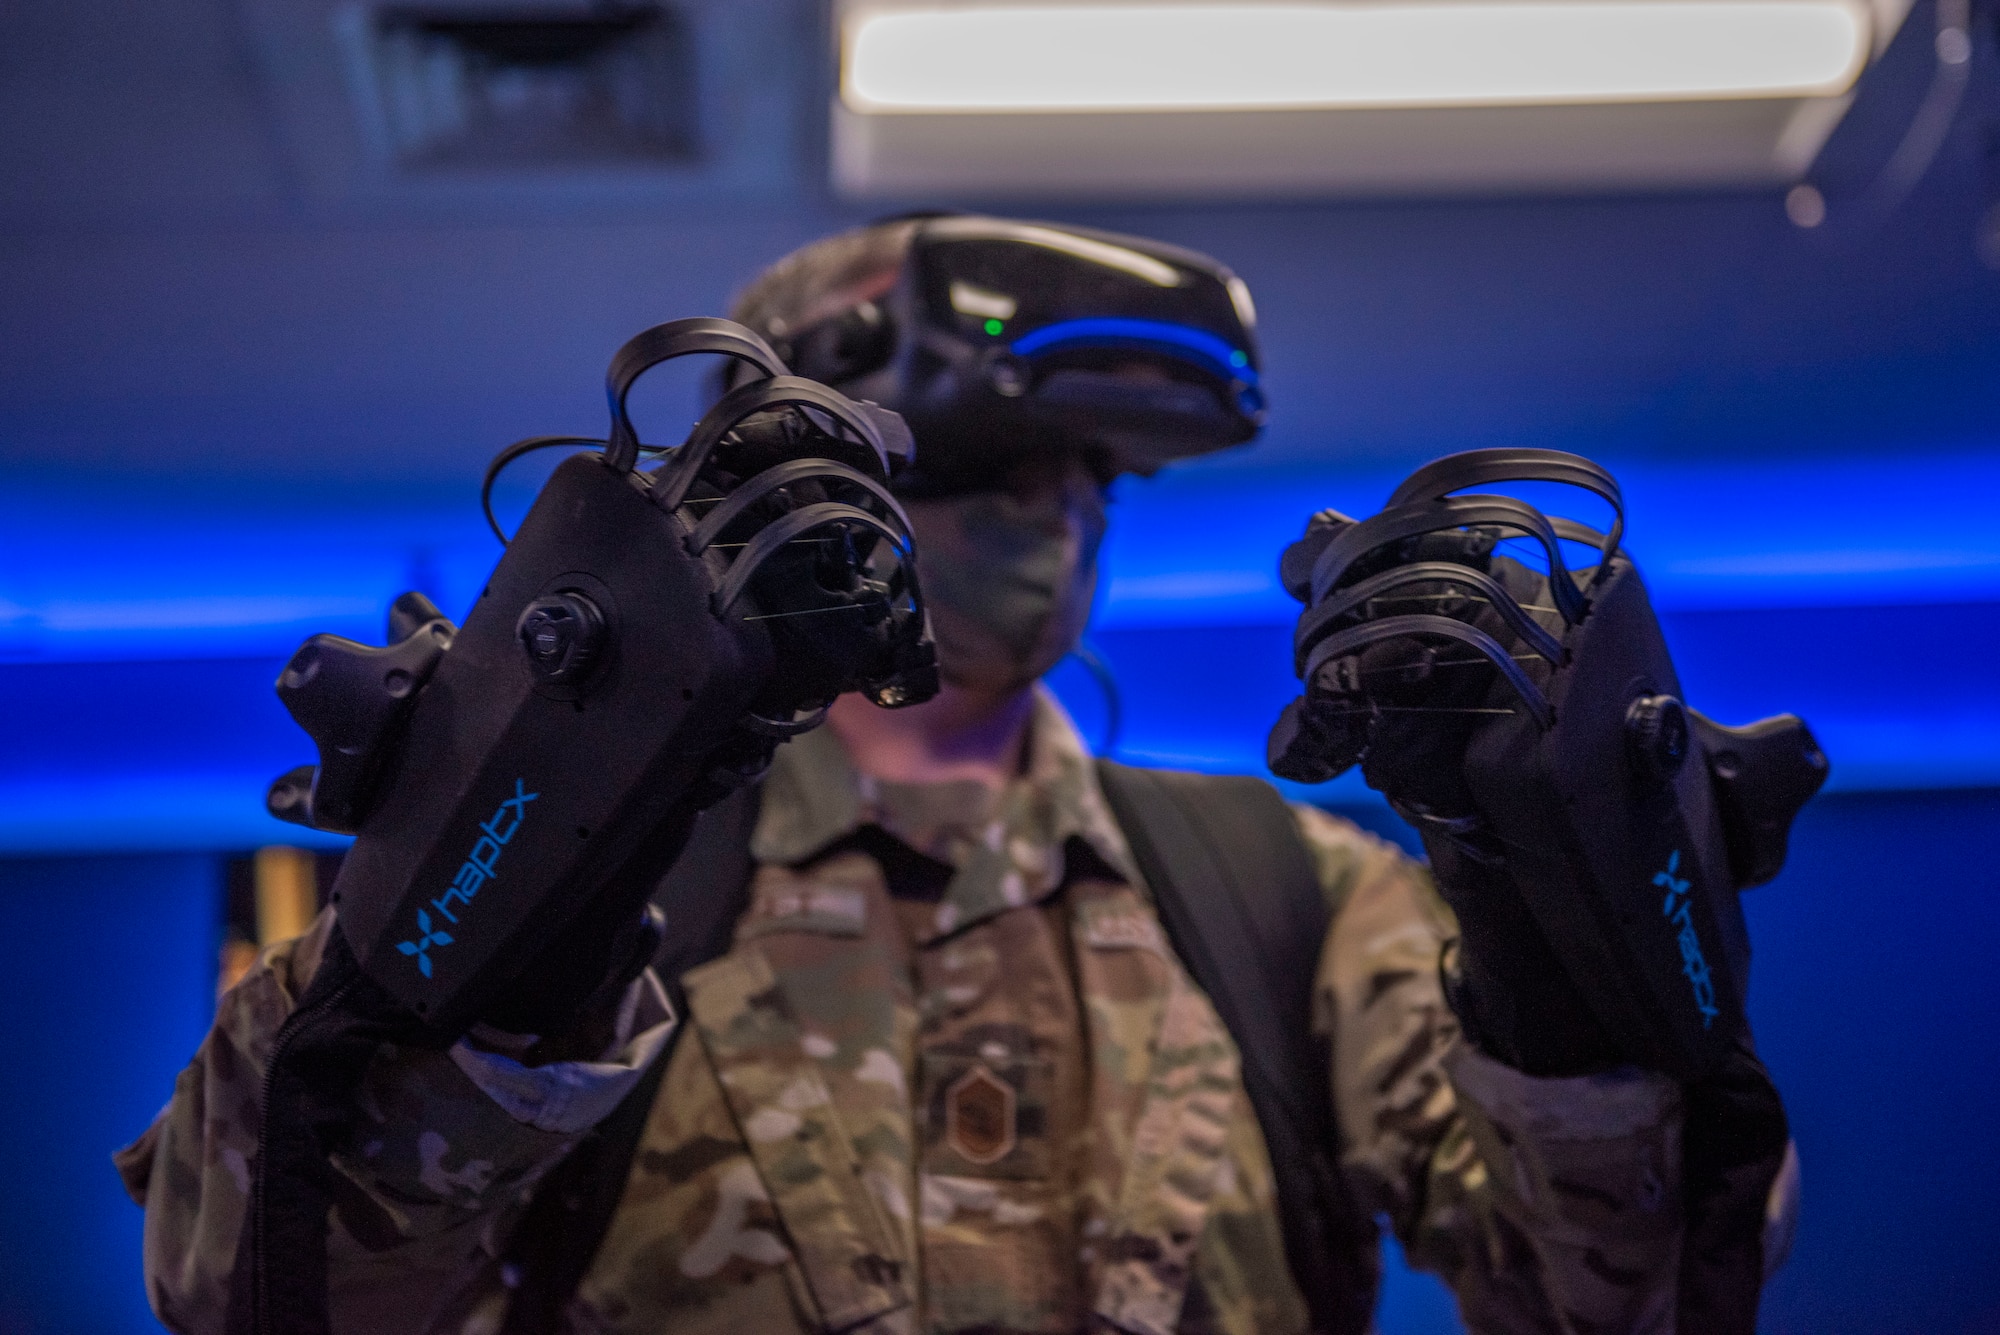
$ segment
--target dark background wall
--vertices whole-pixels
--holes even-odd
[[[1759,1040],[1787,1095],[1804,1162],[1806,1212],[1794,1261],[1770,1290],[1769,1332],[2000,1331],[1993,1030],[2000,1004],[1990,956],[2000,882],[1989,853],[2000,830],[2000,519],[2000,275],[1979,257],[2000,191],[1992,15],[1980,11],[1972,88],[1935,162],[1907,201],[1878,217],[1858,201],[1926,89],[1931,10],[1921,3],[1816,167],[1833,209],[1822,229],[1792,227],[1776,191],[1424,200],[1186,200],[1139,207],[1014,199],[1009,209],[1149,233],[1221,255],[1258,294],[1275,417],[1263,444],[1121,490],[1096,636],[1126,695],[1125,756],[1214,768],[1256,769],[1267,722],[1292,689],[1274,553],[1317,506],[1366,511],[1408,467],[1455,448],[1522,443],[1576,449],[1611,464],[1632,492],[1632,546],[1650,575],[1693,703],[1732,722],[1792,708],[1811,719],[1835,760],[1834,790],[1805,814],[1786,875],[1752,895]],[[375,637],[389,596],[419,586],[461,612],[494,555],[471,500],[483,460],[518,435],[599,429],[604,358],[642,325],[721,308],[742,279],[795,244],[891,207],[841,202],[824,188],[822,22],[817,3],[778,4],[760,77],[792,90],[790,106],[737,184],[643,196],[582,184],[530,191],[404,193],[340,165],[300,110],[306,78],[272,56],[287,6],[274,0],[81,0],[0,12],[0,429],[0,1064],[10,1094],[0,1176],[0,1334],[150,1329],[138,1278],[139,1218],[106,1158],[164,1102],[210,1011],[225,858],[297,835],[260,815],[262,784],[310,753],[269,692],[278,661],[312,630]],[[1426,1280],[1398,1275],[1381,1317],[1389,1335],[1452,1330],[1449,1302]],[[1392,834],[1393,819],[1349,778],[1311,796]],[[665,385],[641,406],[664,438],[693,404],[687,385]],[[1093,736],[1103,709],[1081,672],[1065,666],[1055,682]]]

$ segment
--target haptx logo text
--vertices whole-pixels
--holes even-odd
[[[1690,908],[1692,879],[1677,876],[1681,857],[1680,850],[1671,852],[1666,868],[1652,877],[1652,883],[1667,890],[1662,914],[1679,930],[1677,940],[1683,963],[1683,971],[1690,981],[1696,1006],[1703,1018],[1703,1029],[1709,1028],[1718,1014],[1713,980],[1692,921]]]
[[[481,834],[455,874],[448,890],[428,903],[450,924],[457,925],[485,883],[497,876],[497,863],[504,847],[510,843],[525,819],[525,806],[540,796],[526,791],[524,779],[516,779],[514,795],[501,802],[490,819],[480,825]],[[397,949],[406,956],[414,957],[421,976],[428,978],[434,975],[430,949],[455,944],[453,937],[441,928],[435,927],[428,911],[421,907],[414,913],[418,939],[397,942]]]

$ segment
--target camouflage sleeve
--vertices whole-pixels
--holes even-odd
[[[1314,1023],[1332,1042],[1334,1096],[1346,1173],[1363,1207],[1388,1218],[1413,1264],[1436,1272],[1455,1290],[1467,1327],[1476,1332],[1672,1331],[1680,1239],[1680,1094],[1667,1077],[1635,1070],[1565,1079],[1530,1078],[1465,1044],[1444,999],[1438,972],[1439,952],[1457,927],[1422,866],[1384,842],[1316,809],[1299,808],[1299,820],[1335,914],[1320,966]]]
[[[655,1010],[665,1002],[654,992],[629,998],[620,1020],[635,1034],[605,1061],[526,1068],[501,1053],[478,1052],[462,1043],[448,1052],[383,1047],[358,1093],[353,1149],[339,1156],[329,1244],[329,1302],[335,1331],[412,1332],[457,1328],[474,1307],[494,1307],[500,1291],[496,1254],[529,1189],[618,1098],[663,1046],[671,1026]],[[222,999],[214,1027],[176,1084],[172,1099],[140,1139],[117,1155],[117,1165],[129,1192],[145,1208],[144,1263],[148,1297],[161,1322],[174,1331],[202,1335],[223,1330],[231,1272],[256,1155],[263,1072],[272,1039],[312,974],[333,922],[330,909],[304,937],[268,948],[248,975]]]

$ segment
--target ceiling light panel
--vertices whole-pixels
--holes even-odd
[[[1861,70],[1887,47],[1908,12],[1906,0],[1361,0],[1350,3],[1056,0],[834,0],[840,79],[830,114],[830,176],[842,195],[881,200],[1177,200],[1764,187],[1798,182],[1847,108]]]
[[[1555,3],[1405,1],[1392,4],[967,4],[933,9],[862,3],[846,9],[842,24],[842,101],[861,114],[1108,112],[1503,106],[1825,96],[1841,93],[1855,80],[1871,48],[1871,13],[1855,0],[1559,0]]]

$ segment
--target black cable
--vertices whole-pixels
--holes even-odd
[[[480,496],[483,514],[491,530],[504,546],[510,541],[498,523],[491,506],[491,493],[499,475],[514,462],[527,454],[541,449],[568,446],[606,446],[604,439],[567,436],[544,436],[527,438],[512,444],[501,451],[489,462],[482,483]],[[640,453],[663,453],[667,447],[639,445]]]
[[[1113,670],[1095,647],[1087,640],[1081,640],[1069,653],[1089,674],[1105,698],[1106,720],[1098,749],[1099,757],[1113,760],[1122,734],[1122,696]]]

